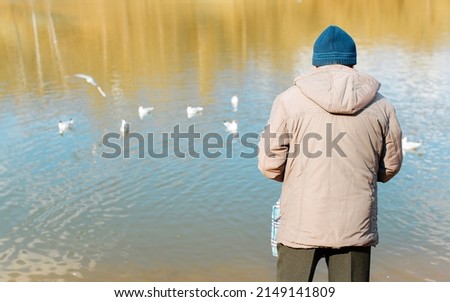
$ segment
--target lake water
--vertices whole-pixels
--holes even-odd
[[[276,259],[271,255],[270,238],[271,207],[278,197],[280,185],[265,179],[257,169],[257,159],[238,156],[253,150],[236,139],[218,150],[223,154],[216,159],[205,156],[180,158],[174,153],[173,141],[169,140],[169,155],[161,159],[146,155],[140,159],[137,140],[132,140],[129,158],[104,159],[101,154],[112,150],[101,142],[105,133],[118,132],[122,118],[128,121],[132,132],[155,134],[153,149],[162,151],[163,133],[171,133],[177,124],[183,132],[192,124],[203,138],[210,133],[227,140],[223,120],[238,119],[241,138],[246,133],[259,133],[266,123],[274,96],[290,86],[295,75],[310,70],[312,46],[317,36],[328,24],[339,24],[353,36],[358,46],[358,69],[370,73],[382,83],[381,91],[395,105],[405,136],[423,143],[417,152],[406,154],[401,172],[390,183],[379,185],[379,219],[380,243],[373,251],[372,281],[450,281],[450,17],[450,4],[447,0],[405,2],[390,0],[365,2],[356,0],[326,1],[314,0],[294,1],[244,0],[228,1],[121,1],[117,0],[21,1],[0,0],[0,213],[0,281],[275,281]],[[106,93],[106,98],[82,79],[65,77],[76,73],[91,74]],[[73,129],[62,136],[58,134],[58,120],[74,119]],[[186,105],[204,106],[204,113],[189,120],[186,115]],[[138,116],[138,105],[155,107],[154,111],[142,120]],[[232,112],[230,99],[235,93],[240,97],[239,110]],[[316,275],[316,280],[327,280],[323,261]],[[199,153],[205,145],[198,138],[192,146]],[[180,148],[185,151],[190,146],[182,139]]]

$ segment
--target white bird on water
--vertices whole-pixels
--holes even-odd
[[[237,95],[234,95],[231,99],[231,104],[233,108],[233,110],[235,113],[238,109],[238,106],[239,100]]]
[[[129,124],[123,119],[122,118],[122,123],[120,129],[121,134],[124,136],[128,134],[129,132]]]
[[[141,120],[152,111],[154,110],[154,107],[147,107],[139,106],[139,116]]]
[[[96,82],[92,76],[84,74],[78,73],[71,76],[75,77],[83,79],[88,83],[96,87],[97,89],[103,97],[106,97],[106,95],[104,91],[102,89]],[[66,76],[66,78],[69,77],[71,77],[70,76]]]
[[[187,114],[188,118],[190,118],[195,115],[200,114],[202,113],[200,112],[202,112],[204,108],[202,107],[192,107],[190,104],[187,108]]]
[[[64,122],[60,120],[58,124],[59,132],[60,135],[63,135],[65,131],[66,131],[71,128],[71,124],[72,125],[74,121],[71,119],[69,120]]]
[[[417,149],[423,143],[419,142],[412,142],[407,140],[407,137],[403,137],[402,140],[402,150],[404,155],[407,151],[413,151]]]
[[[235,120],[230,121],[232,122],[226,121],[224,121],[224,125],[227,129],[228,132],[235,134],[238,132],[238,122]]]

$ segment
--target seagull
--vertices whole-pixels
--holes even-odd
[[[233,108],[233,110],[235,113],[238,109],[238,106],[239,100],[237,95],[234,95],[231,99],[231,104]]]
[[[128,134],[129,132],[129,124],[123,119],[122,118],[122,123],[120,129],[121,134],[124,136]]]
[[[141,120],[152,111],[154,110],[154,107],[147,107],[139,106],[139,116]]]
[[[60,135],[63,135],[65,131],[71,128],[71,124],[73,124],[73,120],[71,119],[69,120],[64,122],[60,120],[58,124],[59,132]]]
[[[228,132],[235,134],[238,132],[238,124],[236,120],[232,120],[231,122],[227,121],[224,121],[224,125],[227,129]]]
[[[88,83],[96,87],[97,89],[103,97],[106,97],[106,95],[104,91],[102,89],[96,82],[93,77],[85,74],[78,73],[71,76],[75,77],[83,79]],[[66,76],[66,78],[69,77],[71,77],[70,76]]]
[[[413,151],[417,149],[423,143],[419,142],[409,142],[407,139],[407,137],[403,137],[402,140],[402,150],[404,155],[406,152],[407,151]]]
[[[78,74],[74,74],[73,77],[76,77],[86,80],[86,82],[94,86],[98,86],[98,85],[92,76],[86,75],[87,74],[76,73]]]
[[[200,112],[202,112],[204,108],[202,107],[193,107],[189,105],[187,108],[187,114],[188,118],[190,118],[195,115],[200,114],[202,113]]]

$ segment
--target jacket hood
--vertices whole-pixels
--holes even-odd
[[[375,79],[369,75],[359,72],[352,68],[342,65],[328,65],[316,69],[314,72],[300,76],[295,79],[294,84],[309,98],[325,110],[334,114],[353,114],[358,112],[370,103],[374,98],[380,87],[380,83]]]

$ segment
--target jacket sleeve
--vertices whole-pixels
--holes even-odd
[[[258,167],[262,174],[268,178],[281,182],[284,180],[284,175],[287,155],[289,151],[289,146],[290,136],[286,129],[286,119],[285,112],[280,97],[277,97],[274,101],[268,123],[260,137],[259,143],[258,162]]]
[[[388,126],[387,133],[384,139],[384,146],[382,154],[380,161],[378,175],[378,181],[385,183],[394,177],[400,170],[402,163],[403,159],[402,144],[402,131],[396,115],[395,108],[394,110],[393,106],[388,117]]]

